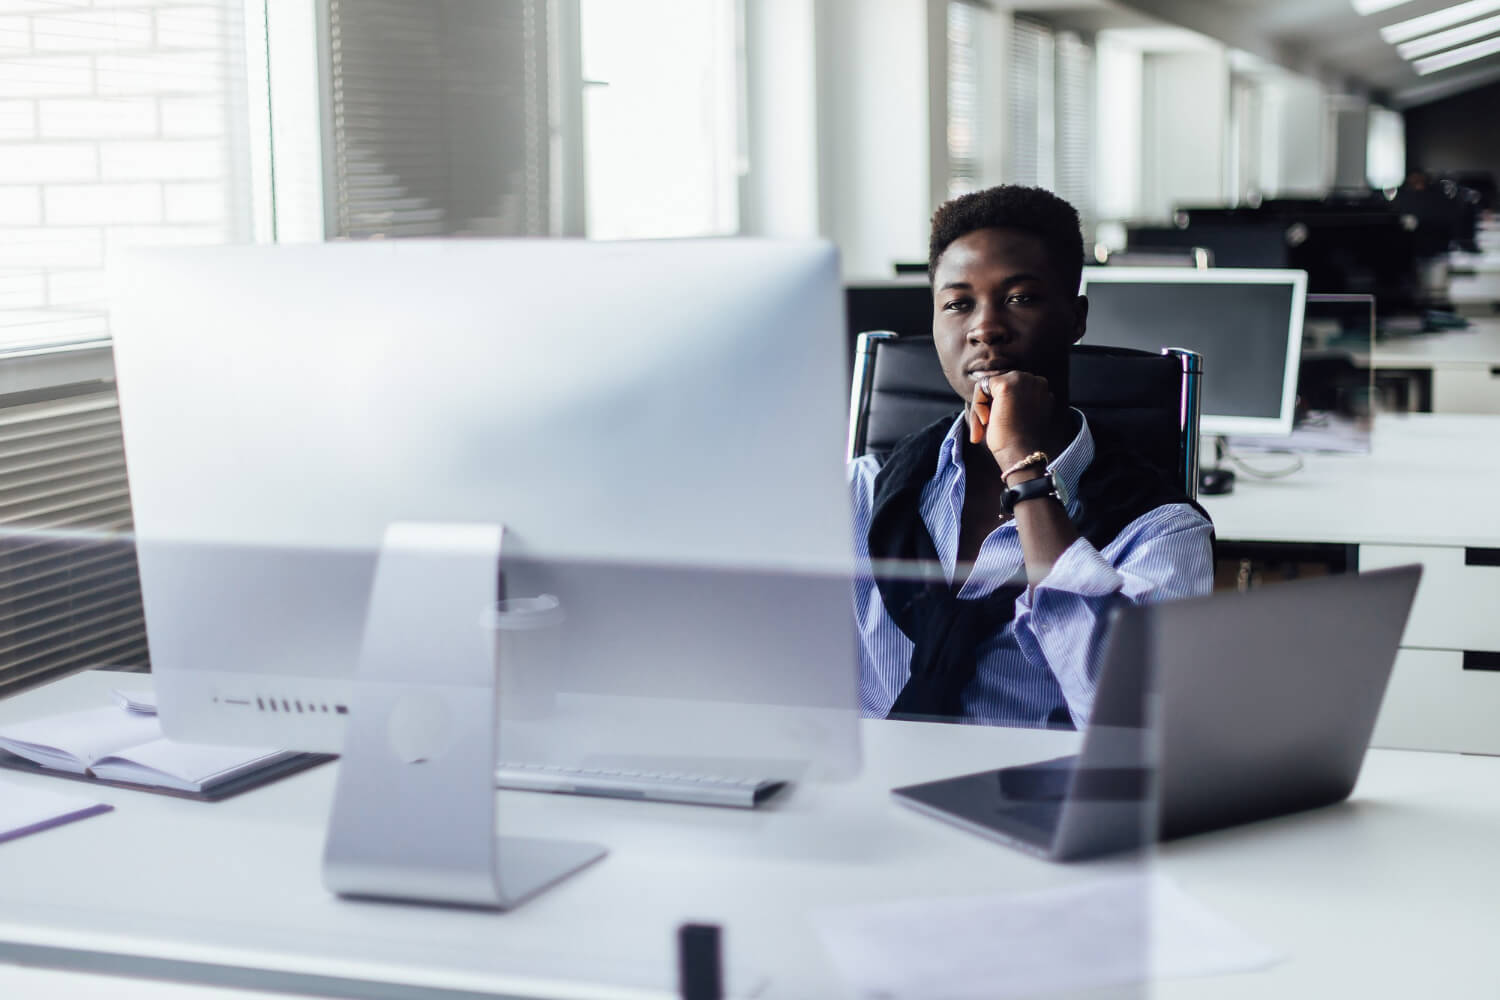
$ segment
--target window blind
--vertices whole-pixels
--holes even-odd
[[[1056,82],[1055,87],[1056,150],[1055,157],[1055,192],[1078,209],[1085,233],[1090,231],[1094,209],[1095,70],[1092,48],[1073,32],[1060,32],[1055,39]]]
[[[1054,185],[1054,122],[1053,34],[1049,26],[1021,17],[1015,17],[1010,39],[1009,79],[1006,154],[1006,182],[1042,186],[1051,189]]]
[[[979,156],[981,133],[977,28],[979,15],[971,5],[961,2],[949,2],[947,9],[948,78],[947,84],[948,106],[947,135],[949,176],[948,191],[950,197],[973,191],[980,186],[980,167]]]
[[[544,235],[548,227],[548,153],[546,0],[327,0],[322,43],[329,103],[324,111],[330,236],[350,238],[462,235]]]
[[[150,669],[132,535],[132,524],[118,406],[112,383],[102,382],[0,396],[0,696],[88,667],[109,666]]]

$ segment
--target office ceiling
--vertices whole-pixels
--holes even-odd
[[[1086,28],[1134,26],[1141,15],[1159,22],[1188,28],[1292,70],[1361,91],[1398,107],[1411,107],[1500,80],[1500,52],[1457,66],[1420,76],[1379,33],[1380,28],[1452,6],[1459,0],[1412,0],[1364,17],[1355,11],[1350,0],[1117,0],[1104,8],[1093,2],[1079,3],[1075,26]],[[1056,0],[1028,4],[1023,0],[1016,6],[1036,9],[1050,17],[1060,14]],[[1482,16],[1497,16],[1499,9]]]

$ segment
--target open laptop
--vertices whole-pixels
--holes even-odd
[[[983,835],[1053,860],[1072,860],[1338,802],[1349,796],[1358,776],[1421,573],[1419,565],[1374,572],[1333,576],[1264,587],[1253,591],[1122,609],[1113,617],[1091,721],[1077,756],[896,788],[896,801]]]

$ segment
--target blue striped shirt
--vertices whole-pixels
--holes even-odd
[[[977,673],[962,695],[964,716],[978,722],[1042,727],[1054,710],[1065,706],[1075,726],[1082,727],[1090,715],[1109,611],[1120,602],[1145,603],[1206,594],[1212,589],[1211,524],[1188,504],[1169,504],[1133,520],[1101,551],[1080,537],[1061,556],[1044,579],[1017,598],[1015,619],[977,646]],[[864,716],[885,717],[909,676],[913,644],[887,614],[870,571],[868,540],[878,460],[867,454],[850,463],[848,471],[853,498],[856,565],[855,610],[860,642],[860,703]],[[959,418],[943,442],[934,474],[922,490],[919,508],[950,584],[955,576],[965,478],[961,452],[965,420]],[[1014,576],[1023,566],[1023,552],[1014,520],[997,526],[982,543],[972,571],[957,595],[963,600],[983,597]],[[1077,481],[1094,458],[1094,442],[1085,419],[1076,437],[1051,466],[1069,515],[1077,515]]]

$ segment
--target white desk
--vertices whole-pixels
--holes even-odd
[[[1424,573],[1374,741],[1379,746],[1500,753],[1500,672],[1475,667],[1500,649],[1500,566],[1473,564],[1500,555],[1500,416],[1413,414],[1377,418],[1370,455],[1304,455],[1304,469],[1283,479],[1261,480],[1240,473],[1233,494],[1199,498],[1214,520],[1219,539],[1240,542],[1336,543],[1356,546],[1360,570],[1417,562],[1424,564]]]
[[[1357,355],[1361,362],[1373,366],[1377,371],[1397,369],[1431,372],[1431,408],[1434,413],[1500,413],[1500,317],[1472,317],[1467,329],[1392,338],[1379,342],[1368,356]]]
[[[116,968],[150,976],[165,971],[138,956],[219,963],[258,971],[248,981],[264,988],[277,969],[356,980],[552,997],[671,996],[673,927],[685,918],[722,922],[733,986],[763,983],[762,997],[832,998],[842,995],[808,918],[816,906],[940,895],[1017,891],[1090,879],[1121,869],[1122,861],[1060,866],[1033,859],[901,808],[887,794],[892,785],[1068,752],[1073,734],[869,721],[865,773],[847,786],[805,787],[756,813],[505,792],[500,795],[502,825],[510,832],[593,838],[610,846],[611,856],[508,915],[346,901],[329,898],[318,883],[318,856],[336,765],[325,766],[223,803],[207,804],[103,788],[92,790],[118,807],[115,812],[0,845],[0,942],[14,961],[17,943],[77,951],[51,961],[81,961],[90,953],[132,957]],[[1495,996],[1500,986],[1491,943],[1500,922],[1500,869],[1487,863],[1500,836],[1500,762],[1485,757],[1372,750],[1351,803],[1164,845],[1157,863],[1195,896],[1290,958],[1265,972],[1155,984],[1153,994],[1167,998]],[[94,673],[0,703],[0,721],[101,699],[116,677]],[[69,996],[82,977],[0,966],[0,995],[13,983]],[[90,996],[140,997],[123,978],[90,979]],[[219,990],[163,991],[167,1000],[221,1000]],[[57,779],[6,776],[59,788]]]

